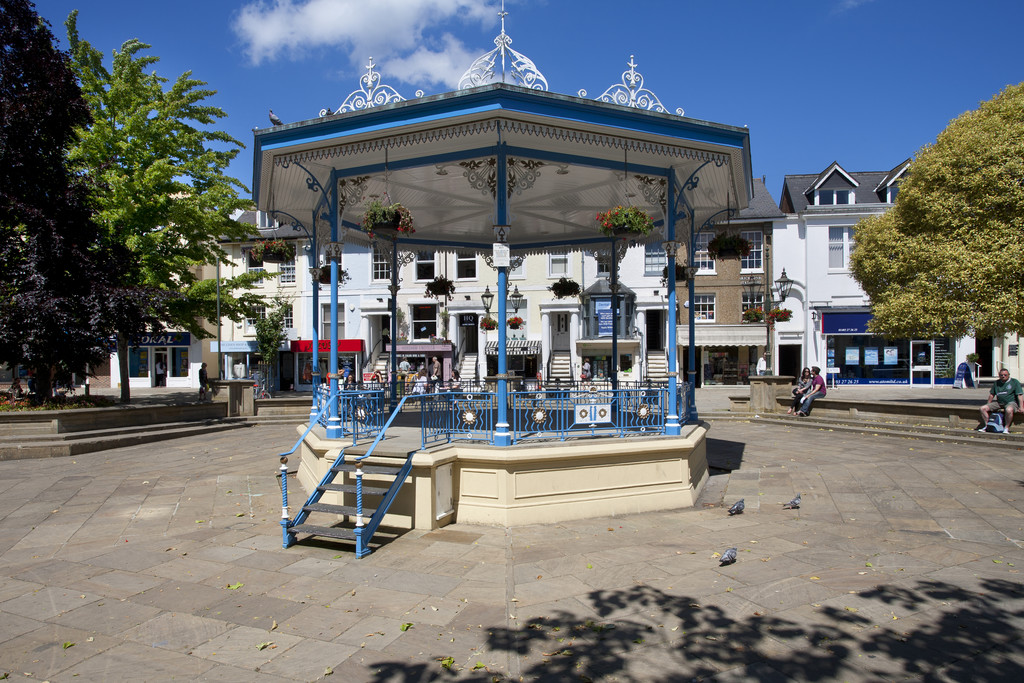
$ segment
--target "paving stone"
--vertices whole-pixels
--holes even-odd
[[[196,657],[253,671],[264,666],[268,662],[303,640],[298,637],[257,628],[238,626],[193,649],[191,653]]]
[[[122,635],[126,631],[143,623],[162,613],[156,608],[137,604],[121,599],[112,598],[98,601],[67,612],[59,616],[59,624],[112,636]]]

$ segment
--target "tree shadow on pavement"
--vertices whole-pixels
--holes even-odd
[[[709,437],[705,441],[708,466],[712,471],[712,475],[735,470],[741,467],[746,444],[742,442],[737,442]]]
[[[799,610],[799,620],[755,611],[758,606],[727,596],[716,604],[700,604],[697,599],[641,585],[624,590],[596,591],[578,599],[584,615],[554,610],[509,629],[505,624],[485,626],[486,644],[461,659],[445,648],[450,639],[439,637],[436,652],[424,651],[419,662],[391,661],[371,663],[372,680],[402,682],[444,680],[490,683],[497,681],[596,681],[600,680],[669,682],[712,679],[776,681],[887,680],[922,677],[926,680],[1024,681],[1024,650],[1018,630],[1024,619],[1020,608],[1024,595],[1018,582],[982,579],[976,591],[936,581],[919,581],[911,587],[884,585],[848,597],[857,607],[813,605]],[[520,670],[505,671],[498,662],[510,662]]]

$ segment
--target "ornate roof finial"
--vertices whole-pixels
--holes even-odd
[[[504,1],[499,15],[501,22],[501,33],[494,39],[495,49],[477,58],[461,77],[458,86],[459,90],[466,89],[495,82],[507,82],[505,77],[510,77],[513,82],[528,88],[547,91],[548,87],[547,80],[530,59],[510,47],[512,41],[505,31],[505,18],[508,14],[504,9]],[[495,71],[500,56],[500,75]],[[506,57],[510,63],[510,67],[506,65]]]
[[[666,109],[655,94],[644,86],[643,76],[636,70],[637,64],[634,60],[634,55],[630,55],[628,64],[629,70],[622,73],[623,82],[612,85],[601,95],[595,100],[652,111],[667,113]],[[580,90],[578,94],[581,98],[586,96],[586,90]],[[677,108],[675,113],[681,116],[684,114],[683,109]]]

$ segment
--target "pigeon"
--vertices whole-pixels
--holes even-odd
[[[745,504],[744,499],[740,499],[729,508],[728,513],[731,516],[737,514],[742,514],[745,508]]]
[[[269,118],[272,125],[276,126],[283,125],[284,122],[271,110],[269,110]]]
[[[801,494],[798,493],[794,498],[783,506],[783,509],[799,509],[801,504]]]
[[[733,547],[728,549],[721,555],[720,560],[720,566],[724,566],[729,565],[736,562],[737,556],[737,547]]]

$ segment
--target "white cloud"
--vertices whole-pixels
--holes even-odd
[[[258,0],[243,6],[235,20],[234,28],[253,64],[285,58],[299,59],[318,49],[336,48],[345,52],[351,64],[362,67],[371,55],[381,71],[405,80],[453,85],[478,52],[486,50],[470,51],[450,32],[454,23],[489,25],[497,25],[499,5],[492,1],[467,0],[326,0]]]

